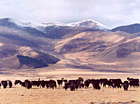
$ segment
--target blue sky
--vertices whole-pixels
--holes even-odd
[[[35,22],[58,22],[67,23],[81,21],[85,19],[92,19],[97,21],[105,25],[110,28],[111,28],[122,25],[126,25],[136,23],[140,23],[140,0],[1,0],[0,3],[0,18],[10,17],[11,18],[15,18],[15,19],[28,21]]]

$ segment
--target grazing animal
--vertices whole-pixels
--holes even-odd
[[[85,88],[88,88],[91,82],[90,78],[89,80],[88,78],[84,83]]]
[[[8,80],[7,81],[9,85],[9,88],[12,88],[12,81]]]
[[[51,88],[53,89],[57,87],[56,82],[55,80],[49,80],[50,89]]]
[[[76,80],[69,80],[68,84],[69,82],[70,91],[74,91],[77,90],[78,87],[77,84]]]
[[[31,81],[32,86],[36,86],[39,87],[39,82],[37,81]]]
[[[40,87],[41,85],[43,89],[44,88],[46,83],[43,79],[41,82],[40,80]]]
[[[67,80],[65,79],[63,79],[62,83],[62,87],[66,86],[65,85],[66,82],[67,84]]]
[[[78,79],[82,84],[84,80],[82,77],[79,77]]]
[[[65,84],[63,87],[66,91],[69,87],[70,89],[70,91],[74,91],[78,89],[79,88],[84,87],[83,80],[82,78],[79,78],[75,80],[70,80],[67,82]]]
[[[99,81],[102,86],[103,84],[103,87],[107,87],[105,86],[108,85],[108,79],[104,78],[101,78],[103,79],[99,79],[101,80]]]
[[[28,89],[32,88],[32,85],[30,81],[28,80],[23,81],[25,82],[25,87]]]
[[[64,87],[62,87],[66,90],[70,87],[70,83],[65,83]]]
[[[25,87],[25,82],[21,82],[21,86],[24,87]]]
[[[62,84],[63,80],[57,80],[57,82],[59,86],[59,87],[63,85]]]
[[[20,84],[21,86],[22,82],[23,81],[17,80],[15,80],[14,84],[17,85],[15,84]]]
[[[129,80],[130,86],[131,87],[139,87],[139,79],[136,79],[127,77],[128,82]]]
[[[66,80],[62,80],[65,82],[67,82],[67,79],[64,79]]]
[[[49,88],[50,86],[50,82],[49,81],[45,81],[46,88]]]
[[[110,79],[110,80],[112,83],[112,87],[115,88],[121,88],[122,81],[120,80],[122,79]]]
[[[57,82],[59,86],[60,88],[60,86],[64,87],[64,86],[67,81],[66,79],[62,78],[61,80],[57,80]]]
[[[8,84],[7,85],[7,81],[1,81],[1,83],[4,89],[6,88]]]
[[[80,88],[84,87],[83,81],[79,80],[81,79],[76,79],[76,84],[78,88]]]
[[[128,81],[124,81],[122,84],[122,85],[124,89],[124,91],[127,91],[129,86],[129,85]]]
[[[92,79],[91,81],[91,85],[92,84],[94,89],[100,90],[102,88],[99,86],[100,80],[98,80]]]
[[[108,87],[113,87],[113,84],[110,78],[107,82]]]

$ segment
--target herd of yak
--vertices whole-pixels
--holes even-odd
[[[39,79],[38,81],[34,81],[26,80],[23,82],[20,80],[15,80],[14,84],[16,85],[19,84],[24,87],[28,89],[32,88],[33,86],[40,87],[45,88],[43,87],[49,88],[53,88],[51,89],[57,88],[57,86],[64,88],[66,91],[69,87],[70,91],[74,91],[78,89],[79,88],[88,88],[91,83],[93,87],[93,88],[99,90],[101,89],[101,86],[106,87],[106,86],[114,88],[119,88],[123,87],[125,91],[127,91],[129,86],[132,87],[139,87],[139,79],[130,78],[128,77],[126,81],[122,82],[122,80],[120,79],[109,79],[105,78],[97,79],[88,79],[84,81],[85,80],[81,77],[77,78],[79,79],[73,80],[67,80],[63,78],[60,80],[54,81],[56,80],[50,80],[46,81],[42,80]],[[0,87],[1,86],[3,86],[3,88],[7,88],[8,85],[10,89],[12,86],[12,81],[8,80],[5,81],[1,81]]]

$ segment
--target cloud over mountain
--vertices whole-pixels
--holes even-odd
[[[72,0],[68,1],[64,0],[52,0],[54,1],[46,0],[35,0],[37,1],[31,0],[23,0],[25,1],[19,0],[4,0],[0,2],[0,8],[1,12],[0,13],[0,17],[10,17],[15,18],[21,20],[42,22],[59,22],[68,23],[80,21],[86,19],[93,19],[102,23],[106,25],[107,27],[112,28],[116,26],[123,25],[131,24],[137,22],[138,24],[139,20],[139,11],[140,13],[139,5],[140,1],[136,0],[112,0],[114,1],[108,0],[88,0],[84,1],[78,0]]]

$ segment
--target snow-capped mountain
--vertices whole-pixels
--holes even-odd
[[[38,29],[38,26],[43,26],[43,24],[33,22],[29,22],[13,19],[15,18],[6,18],[4,19],[0,19],[0,21],[3,20],[1,21],[5,20],[5,22],[9,23],[14,24],[18,27],[20,28],[24,28],[28,27]]]
[[[0,19],[0,26],[8,27],[11,28],[26,32],[27,33],[33,36],[42,37],[51,38],[55,39],[53,38],[59,39],[57,38],[62,38],[64,35],[77,32],[77,31],[81,32],[79,31],[94,31],[92,30],[96,31],[97,30],[106,31],[110,30],[107,27],[100,23],[93,20],[87,19],[89,20],[84,20],[80,22],[72,23],[68,23],[68,24],[56,22],[44,23],[46,22],[41,23],[33,22],[29,22],[18,20],[11,18],[4,18]]]
[[[69,27],[81,27],[90,28],[103,30],[107,31],[105,30],[109,30],[107,27],[100,23],[96,21],[90,19],[84,20],[80,22],[70,23],[67,24],[58,22],[42,23],[29,22],[17,20],[13,18],[2,18],[4,19],[0,19],[0,25],[7,25],[5,26],[9,25],[10,27],[15,26],[13,27],[17,26],[22,28],[23,27],[29,27],[34,28],[40,30],[41,28],[50,27],[55,27],[57,28],[62,27],[66,27],[64,26]]]
[[[89,19],[85,20],[84,20],[80,22],[72,23],[68,24],[68,26],[78,27],[82,27],[91,28],[103,30],[109,30],[107,27],[100,23],[96,21]]]
[[[63,27],[67,26],[68,27],[80,27],[78,28],[82,27],[96,29],[102,30],[106,31],[110,29],[109,28],[102,24],[96,21],[90,19],[86,19],[88,20],[84,20],[79,22],[64,24],[65,23],[56,22],[46,23],[42,23],[42,26],[46,27],[50,26],[49,27],[51,26],[60,27],[64,26]]]
[[[51,22],[47,23],[41,23],[40,27],[41,25],[46,27],[47,26],[66,26],[68,25],[63,23],[57,22]]]
[[[36,24],[31,22],[27,22],[14,19],[15,18],[11,18],[10,17],[9,22],[12,22],[21,27],[29,27],[36,28]]]

